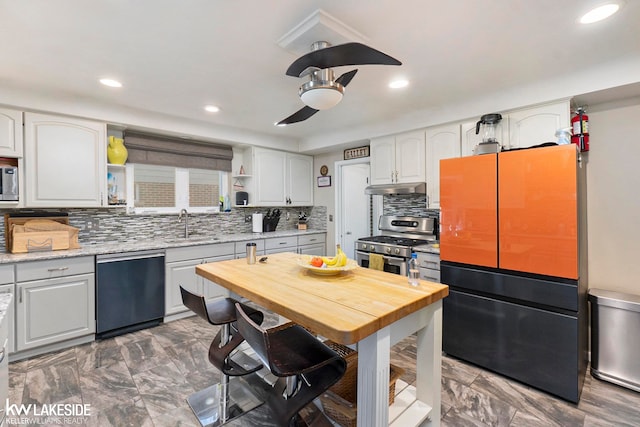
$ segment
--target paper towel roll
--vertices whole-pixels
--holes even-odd
[[[254,233],[262,233],[263,231],[263,214],[259,213],[254,213],[252,216],[252,229]]]

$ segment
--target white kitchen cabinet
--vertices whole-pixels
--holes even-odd
[[[95,334],[95,290],[94,257],[80,257],[61,260],[39,261],[19,263],[16,267],[16,350],[20,351],[88,335]]]
[[[290,153],[286,153],[286,169],[287,173],[285,191],[285,201],[288,206],[313,206],[313,157],[305,155]]]
[[[14,297],[6,311],[4,320],[3,322],[7,324],[8,332],[8,340],[7,349],[8,353],[13,353],[15,350],[15,312],[14,308],[15,304],[15,285],[14,264],[5,264],[0,266],[0,294],[10,294]],[[1,339],[0,341],[0,347],[2,344]]]
[[[22,111],[0,108],[0,156],[15,157],[22,157],[23,153],[23,115]]]
[[[426,172],[427,194],[427,207],[430,209],[440,209],[440,179],[439,168],[440,160],[450,158],[460,157],[460,125],[455,125],[449,125],[433,127],[426,130]]]
[[[87,120],[32,113],[25,113],[25,136],[24,145],[25,187],[26,207],[98,207],[106,205],[105,183],[106,177],[106,124]]]
[[[269,238],[265,239],[265,254],[270,254],[284,252],[297,252],[298,247],[298,241],[296,236],[288,236],[286,237],[279,237]]]
[[[251,205],[258,206],[313,206],[313,158],[309,156],[261,148],[252,148],[252,164],[253,170],[252,189],[254,194],[249,194]]]
[[[555,131],[561,128],[566,128],[570,126],[570,106],[568,100],[509,112],[502,114],[503,119],[496,127],[496,139],[505,150],[516,148],[523,148],[541,144],[545,142],[556,142]],[[476,121],[461,123],[462,132],[461,155],[466,156],[473,155],[475,147],[482,141],[482,132],[476,136],[475,132]]]
[[[371,184],[379,184],[398,183],[421,182],[425,181],[425,132],[421,130],[397,135],[371,139],[370,145]]]
[[[180,286],[196,294],[204,295],[208,299],[212,299],[229,296],[228,290],[211,282],[196,274],[195,267],[201,264],[234,258],[234,243],[229,243],[209,245],[199,245],[180,248],[168,248],[165,257],[166,264],[165,271],[166,276],[165,301],[165,316],[188,311],[187,307],[183,305],[180,290]]]
[[[437,282],[440,283],[440,255],[435,253],[417,252],[418,256],[417,256],[420,273],[420,278],[426,280]]]
[[[318,256],[326,256],[326,233],[316,233],[318,234],[300,235],[297,237],[298,241],[297,252],[301,254],[313,255]]]
[[[556,142],[555,132],[561,128],[566,128],[570,126],[570,109],[569,100],[557,103],[544,105],[532,108],[524,109],[508,113],[509,135],[509,139],[507,149],[528,147],[541,144],[547,142]]]

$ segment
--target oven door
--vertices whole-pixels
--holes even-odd
[[[384,255],[384,271],[405,276],[406,276],[407,272],[406,273],[407,260],[402,257],[396,257]],[[369,264],[369,253],[361,251],[356,251],[356,261],[360,267],[368,268]]]

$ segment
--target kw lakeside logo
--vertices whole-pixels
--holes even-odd
[[[5,403],[5,423],[9,425],[79,425],[86,424],[91,414],[91,404],[72,404],[68,403],[48,404],[10,404],[8,398]]]

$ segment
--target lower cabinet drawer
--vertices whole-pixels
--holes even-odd
[[[54,260],[34,261],[30,262],[18,263],[16,267],[16,281],[21,282],[70,276],[79,274],[94,273],[95,269],[95,257],[91,256],[77,257]]]
[[[291,237],[273,238],[266,239],[265,244],[265,250],[281,249],[285,251],[289,248],[293,248],[293,253],[297,248],[298,241],[296,236],[289,236]]]
[[[420,278],[424,280],[427,280],[436,282],[440,282],[440,271],[438,270],[419,267],[420,273]]]

